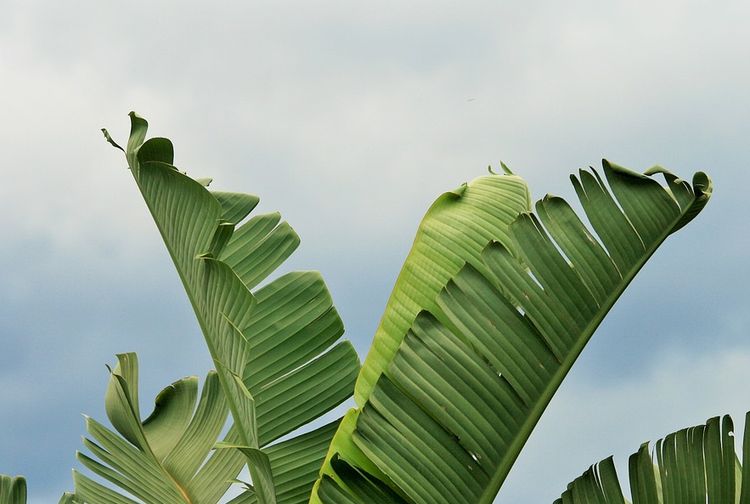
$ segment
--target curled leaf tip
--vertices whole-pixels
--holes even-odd
[[[489,164],[487,168],[489,173],[493,175],[498,175],[498,173],[493,170],[491,164],[490,166]]]
[[[693,179],[693,184],[695,188],[699,190],[702,194],[711,195],[713,190],[712,182],[710,178],[705,172],[699,171],[694,174]]]
[[[107,142],[111,144],[114,147],[124,152],[125,152],[123,148],[114,141],[108,132],[106,128],[102,128],[101,130]]]
[[[464,182],[457,188],[445,194],[450,194],[456,197],[462,197],[468,186],[469,185],[465,182]]]

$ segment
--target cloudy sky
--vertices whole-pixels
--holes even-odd
[[[141,359],[144,398],[180,376],[205,373],[210,364],[197,326],[171,264],[120,155],[102,140],[99,128],[106,126],[118,140],[127,137],[127,112],[134,109],[151,121],[152,133],[173,139],[178,164],[195,176],[213,175],[216,187],[260,194],[262,211],[280,210],[302,237],[302,245],[286,268],[320,269],[327,280],[354,344],[363,357],[422,213],[439,193],[482,174],[501,159],[529,181],[535,198],[550,192],[573,198],[567,175],[604,157],[637,170],[659,163],[686,177],[700,169],[711,173],[717,190],[709,206],[693,224],[668,240],[638,277],[594,337],[545,414],[497,500],[502,504],[548,502],[591,463],[614,453],[621,463],[641,442],[728,411],[739,420],[750,407],[750,332],[747,205],[750,99],[750,3],[742,1],[383,2],[101,2],[4,0],[0,25],[0,169],[5,181],[0,187],[0,472],[28,476],[31,504],[54,502],[71,484],[70,472],[83,430],[82,412],[103,420],[103,392],[114,353],[136,350]]]

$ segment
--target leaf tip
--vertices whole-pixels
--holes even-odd
[[[113,140],[113,139],[106,128],[101,128],[101,130],[106,141],[114,147],[124,152],[125,152],[125,150]]]
[[[510,168],[502,161],[500,161],[500,163],[501,167],[506,175],[514,175],[514,174]]]
[[[451,195],[459,198],[462,197],[468,187],[468,183],[464,182],[457,188],[444,194],[449,195]]]
[[[698,190],[703,194],[711,196],[713,187],[711,178],[704,172],[700,171],[694,174],[693,179],[693,184],[694,188]]]

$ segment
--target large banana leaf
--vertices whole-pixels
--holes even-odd
[[[211,456],[196,477],[193,492],[179,496],[187,502],[217,502],[246,462],[249,468],[260,504],[297,501],[280,499],[274,481],[273,467],[264,446],[321,416],[351,395],[360,364],[355,352],[348,341],[336,343],[343,333],[343,326],[323,280],[317,272],[295,272],[284,275],[251,292],[294,251],[299,242],[298,235],[275,213],[246,218],[258,203],[256,196],[207,190],[208,179],[194,180],[173,166],[173,147],[169,140],[160,137],[145,140],[148,122],[131,112],[131,132],[126,148],[122,149],[104,132],[108,141],[125,152],[129,168],[163,238],[195,312],[217,370],[216,378],[235,422],[221,448]],[[138,443],[136,420],[128,420],[134,425],[117,427],[132,446]],[[210,482],[220,480],[220,488]]]
[[[13,477],[0,474],[0,504],[26,504],[27,490],[25,479],[21,476],[17,476]]]
[[[589,229],[563,199],[549,195],[536,204],[536,213],[526,212],[522,196],[528,193],[520,178],[508,176],[483,177],[465,187],[436,219],[431,210],[425,217],[382,320],[374,346],[363,367],[355,396],[361,409],[351,411],[340,425],[313,493],[312,502],[369,502],[362,495],[379,495],[373,502],[456,503],[490,503],[549,401],[598,325],[641,267],[667,237],[697,215],[711,195],[711,182],[704,173],[695,174],[692,185],[657,167],[644,176],[604,161],[603,170],[607,182],[593,169],[570,177],[593,231]],[[649,175],[663,172],[668,184],[664,188]],[[474,187],[488,189],[472,200]],[[431,288],[417,294],[419,282]],[[480,200],[476,211],[467,202]],[[436,205],[445,205],[445,195]]]
[[[450,279],[467,263],[483,269],[481,254],[486,244],[495,239],[510,244],[509,224],[521,213],[530,209],[531,197],[523,179],[508,173],[504,176],[481,177],[452,191],[442,194],[431,206],[420,224],[412,247],[396,282],[355,387],[355,400],[360,407],[365,404],[375,382],[392,359],[411,324],[421,310],[437,310],[437,295]],[[382,479],[388,480],[352,441],[352,435],[360,410],[354,408],[345,417],[332,443],[322,474],[338,479],[329,463],[334,454],[340,454],[340,464],[348,463]]]
[[[646,442],[629,458],[629,480],[633,504],[750,504],[750,434],[750,412],[746,416],[743,446],[743,465],[739,461],[734,448],[734,431],[732,419],[728,416],[711,418],[705,424],[677,431],[658,441],[655,446],[655,462]],[[594,465],[571,483],[555,504],[623,504],[627,502],[620,484],[613,461],[610,457]]]

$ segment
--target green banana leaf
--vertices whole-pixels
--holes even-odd
[[[204,464],[215,444],[228,415],[227,401],[221,391],[216,372],[209,372],[198,401],[198,377],[183,378],[166,387],[156,398],[154,411],[145,421],[140,418],[138,388],[139,367],[136,354],[118,354],[118,363],[111,374],[105,397],[105,410],[116,433],[92,418],[86,417],[86,428],[91,438],[84,438],[84,445],[94,457],[79,452],[76,457],[86,468],[143,502],[178,503],[203,501],[206,495],[223,493],[223,481],[212,481],[206,486],[204,472],[211,469]],[[75,470],[73,474],[76,490],[76,498],[89,503],[130,503],[139,502],[114,491]]]
[[[638,451],[629,457],[629,481],[633,504],[750,504],[750,441],[750,413],[746,414],[742,459],[742,465],[735,453],[733,423],[730,416],[710,418],[705,424],[677,431],[658,441],[654,448],[655,461],[647,443],[643,443]],[[619,481],[612,456],[592,466],[569,485],[555,504],[623,504],[627,502]]]
[[[83,443],[98,460],[80,452],[76,457],[89,470],[143,502],[150,503],[215,503],[225,494],[227,481],[232,479],[233,466],[224,458],[224,466],[206,462],[216,443],[228,414],[227,400],[221,390],[217,373],[211,370],[206,378],[198,400],[198,379],[194,377],[183,378],[166,387],[156,398],[154,412],[142,421],[138,405],[138,382],[139,370],[137,356],[132,353],[118,355],[118,363],[111,375],[105,398],[105,409],[116,433],[91,418],[86,418],[87,430],[91,437]],[[313,431],[272,446],[267,450],[275,479],[277,497],[282,502],[299,502],[301,494],[306,499],[338,422],[334,422]],[[86,502],[100,504],[137,502],[74,470],[76,499]]]
[[[217,503],[246,463],[254,483],[255,496],[260,504],[303,502],[298,499],[283,500],[274,480],[273,465],[265,446],[315,420],[351,396],[360,365],[355,351],[348,341],[337,342],[345,330],[325,285],[318,272],[292,272],[266,282],[269,275],[296,249],[300,239],[276,212],[247,218],[259,201],[254,195],[207,190],[209,179],[193,179],[174,167],[172,142],[162,137],[146,140],[147,121],[131,112],[131,132],[126,148],[122,148],[104,131],[106,139],[124,152],[131,172],[161,234],[192,305],[216,368],[215,378],[234,421],[232,429],[196,475],[192,488],[183,488],[185,495],[164,488],[161,497],[194,503]],[[135,414],[116,413],[112,422],[129,446],[144,451],[148,440],[139,433],[140,418]],[[81,488],[90,480],[78,476],[76,494],[82,496]],[[314,457],[325,452],[315,445]],[[87,427],[98,429],[90,420]],[[115,458],[110,464],[123,463]]]
[[[505,176],[482,177],[443,194],[432,204],[419,226],[413,245],[394,287],[355,387],[355,400],[360,407],[364,406],[375,382],[395,354],[407,331],[420,310],[437,310],[436,300],[439,292],[454,275],[467,263],[482,269],[481,251],[492,239],[510,243],[509,225],[519,214],[530,209],[531,197],[525,181],[507,172]],[[388,479],[359,449],[352,441],[352,435],[359,413],[358,409],[347,412],[334,438],[321,474],[338,479],[329,462],[338,452],[349,463],[382,480]],[[317,500],[314,492],[313,501]]]
[[[388,304],[370,354],[365,361],[354,395],[360,408],[349,412],[339,426],[310,502],[491,503],[540,416],[588,340],[627,285],[663,241],[697,215],[711,197],[711,181],[704,173],[696,173],[691,184],[658,167],[642,175],[603,161],[604,180],[594,168],[570,177],[593,231],[589,229],[563,199],[549,195],[535,204],[536,214],[526,208],[528,190],[520,178],[510,175],[484,177],[440,198],[425,216]],[[666,188],[650,177],[657,172],[665,175]]]
[[[13,477],[0,474],[0,504],[26,504],[27,494],[27,488],[25,479],[21,476],[17,476]]]

